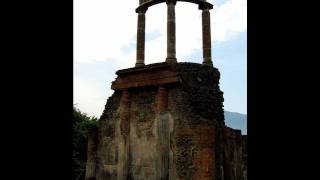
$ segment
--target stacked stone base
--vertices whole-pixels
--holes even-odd
[[[216,68],[193,63],[160,63],[117,71],[118,78],[112,83],[112,89],[116,91],[108,100],[104,111],[99,121],[98,129],[92,131],[89,142],[88,151],[88,161],[86,169],[86,179],[107,180],[125,180],[129,179],[140,180],[192,180],[246,180],[246,137],[241,135],[240,131],[226,127],[224,123],[223,106],[223,94],[220,90],[219,85],[220,74]]]

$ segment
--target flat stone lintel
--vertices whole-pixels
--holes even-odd
[[[114,90],[123,90],[127,89],[134,88],[149,86],[159,86],[174,83],[179,83],[180,79],[176,72],[171,68],[170,64],[166,63],[155,63],[157,64],[153,64],[147,65],[142,67],[132,68],[121,70],[116,73],[118,76],[115,81],[112,82],[112,84],[111,88]]]

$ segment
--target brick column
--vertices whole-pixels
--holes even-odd
[[[168,105],[168,90],[164,87],[160,87],[158,88],[157,97],[157,109],[158,113],[157,124],[157,152],[158,150],[157,157],[156,167],[157,169],[156,180],[165,180],[169,179],[169,163],[170,141],[169,116],[166,112]]]
[[[206,8],[202,10],[202,27],[203,51],[203,64],[212,66],[211,48],[211,36],[210,19],[210,13],[208,8]]]
[[[145,59],[145,12],[139,12],[138,15],[138,19],[137,36],[137,41],[136,62],[135,67],[140,67],[145,65],[144,61]]]
[[[129,166],[129,154],[130,150],[129,149],[129,144],[130,122],[130,96],[129,92],[125,90],[125,91],[122,92],[122,95],[120,105],[120,133],[119,152],[118,171],[117,176],[118,176],[117,180],[123,180],[128,178]]]
[[[96,172],[97,154],[98,136],[98,129],[96,128],[94,128],[90,130],[88,137],[87,154],[87,159],[85,176],[85,180],[95,179],[96,177]]]
[[[160,87],[158,88],[157,99],[157,106],[158,110],[160,113],[167,109],[168,103],[168,96],[167,98],[168,94],[166,93],[168,93],[166,88],[164,87]]]
[[[170,62],[169,63],[173,62],[177,62],[176,55],[176,31],[175,14],[175,10],[176,0],[168,0],[166,1],[167,5],[167,55],[166,62]]]

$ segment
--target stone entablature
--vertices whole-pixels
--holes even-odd
[[[172,70],[171,65],[166,63],[156,63],[158,64],[153,64],[138,68],[131,68],[123,70],[117,72],[118,77],[117,78],[113,83],[112,81],[112,87],[110,87],[114,90],[121,90],[125,89],[141,87],[148,86],[159,86],[172,83],[177,83],[180,81],[179,77],[176,72]]]

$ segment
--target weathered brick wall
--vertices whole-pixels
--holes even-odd
[[[156,134],[155,130],[156,120],[156,106],[155,102],[156,96],[156,89],[150,88],[152,89],[138,89],[130,91],[131,95],[130,120],[130,158],[129,167],[130,171],[129,176],[132,179],[155,179],[156,175],[156,143]]]
[[[159,73],[168,71],[176,73],[180,83],[170,83],[170,84],[129,88],[125,90],[117,90],[108,100],[103,114],[100,118],[97,134],[97,146],[95,154],[90,149],[91,157],[97,157],[91,164],[87,166],[88,177],[95,173],[96,180],[119,179],[140,179],[151,180],[155,179],[206,180],[242,180],[245,176],[243,172],[246,168],[243,158],[245,150],[243,138],[239,132],[226,127],[224,123],[223,102],[223,94],[220,90],[219,85],[220,75],[218,69],[193,63],[181,63],[172,65],[163,71],[159,69]],[[125,86],[125,79],[120,79],[122,84],[118,84],[119,87]],[[132,85],[138,84],[129,80]],[[151,82],[156,82],[153,78]]]
[[[118,143],[116,140],[116,129],[118,124],[119,118],[119,108],[120,104],[121,92],[116,91],[107,101],[104,112],[100,118],[98,126],[98,142],[96,172],[96,179],[112,179],[116,178],[116,173],[118,161]]]
[[[86,170],[86,174],[85,179],[89,179],[87,180],[94,179],[96,176],[96,165],[97,153],[96,155],[97,150],[98,138],[97,130],[95,127],[89,132],[88,139],[87,157]]]
[[[177,71],[181,80],[181,83],[179,88],[177,94],[182,94],[183,98],[181,99],[179,104],[185,107],[181,110],[189,113],[194,117],[191,122],[196,123],[199,121],[224,121],[223,104],[223,92],[220,90],[219,85],[220,74],[218,70],[209,66],[204,66],[200,64],[192,63],[179,63],[179,65],[173,67],[174,70]],[[175,107],[174,103],[171,107]]]
[[[224,117],[222,104],[223,100],[222,93],[219,89],[219,72],[215,69],[207,66],[203,66],[193,63],[182,63],[178,66],[173,67],[181,77],[181,84],[171,89],[169,95],[169,110],[174,120],[174,130],[172,134],[172,147],[175,168],[174,173],[176,179],[216,179],[216,162],[220,159],[216,155],[215,149],[216,141],[216,128],[218,123],[223,121]]]
[[[242,135],[240,130],[235,130],[231,128],[227,127],[224,127],[224,134],[223,132],[224,139],[222,143],[223,143],[223,167],[225,178],[223,179],[228,180],[242,180],[246,179],[246,168],[245,153],[246,141]]]

